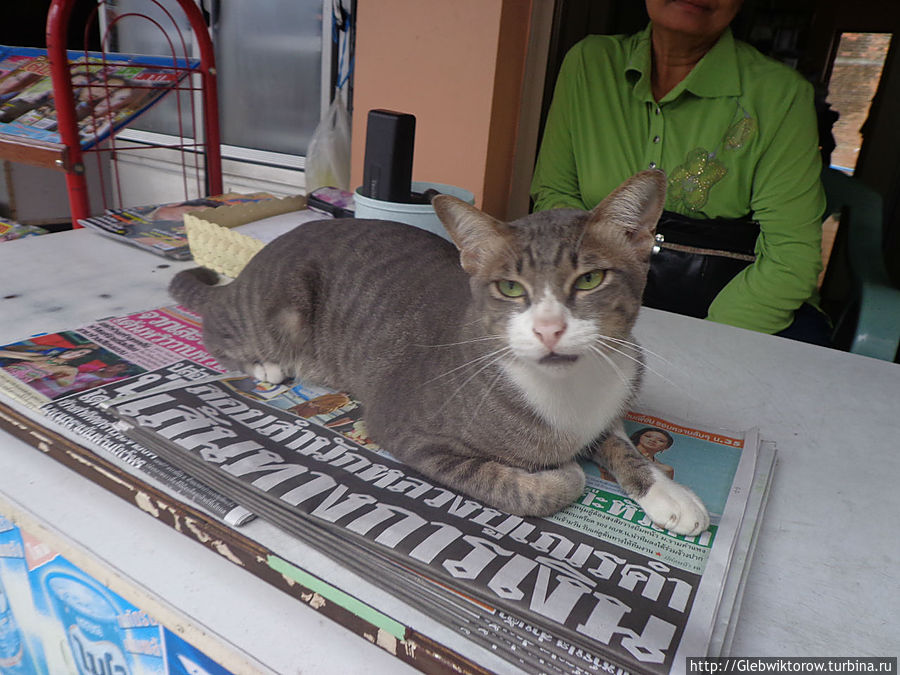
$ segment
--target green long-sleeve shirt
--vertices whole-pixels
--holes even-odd
[[[751,213],[762,229],[756,245],[757,260],[732,280],[712,302],[708,319],[772,334],[790,325],[794,310],[807,301],[815,302],[817,278],[821,268],[821,219],[826,201],[819,177],[821,168],[812,86],[791,69],[766,57],[752,47],[734,39],[728,30],[683,81],[657,103],[651,92],[650,26],[633,36],[589,36],[569,50],[559,74],[532,183],[535,210],[563,207],[591,209],[630,175],[649,167],[663,168],[669,178],[666,209],[701,218],[739,218]]]

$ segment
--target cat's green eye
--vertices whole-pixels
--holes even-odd
[[[591,290],[598,287],[604,280],[606,273],[602,270],[593,270],[578,277],[574,283],[574,289],[584,291]]]
[[[522,284],[513,280],[502,280],[495,283],[500,294],[508,298],[519,298],[526,295],[526,290]]]

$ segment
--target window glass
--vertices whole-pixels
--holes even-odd
[[[322,70],[322,0],[267,0],[263,2],[223,2],[213,0],[203,4],[209,7],[218,76],[220,126],[223,144],[292,155],[304,155],[320,115]],[[113,5],[107,5],[107,22],[112,15],[121,17],[114,25],[110,48],[126,52],[171,55],[167,34],[172,39],[177,54],[181,55],[180,38],[164,8],[171,14],[194,55],[190,29],[176,0],[159,0],[159,7],[144,0],[119,0]],[[130,126],[136,129],[172,134],[179,134],[179,116],[175,96],[170,96]],[[185,135],[191,135],[189,94],[181,95],[182,120]],[[195,108],[200,116],[199,101]]]

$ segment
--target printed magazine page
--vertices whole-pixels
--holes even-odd
[[[107,404],[133,426],[131,433],[188,469],[240,501],[251,498],[256,512],[277,523],[305,533],[315,529],[334,532],[439,582],[458,589],[491,607],[496,606],[637,672],[670,672],[680,645],[697,654],[706,654],[737,529],[742,519],[756,460],[757,436],[703,431],[654,416],[634,415],[631,424],[665,428],[681,446],[682,459],[673,453],[671,463],[687,485],[700,460],[721,466],[719,484],[709,492],[718,496],[716,524],[698,537],[677,536],[652,525],[638,507],[598,476],[580,500],[550,519],[522,518],[505,514],[431,483],[385,454],[369,450],[362,411],[354,404],[346,415],[334,406],[342,395],[327,391],[290,407],[304,412],[330,407],[325,424],[284,410],[270,391],[255,392],[259,385],[251,378],[224,376],[220,379],[161,391],[131,389],[131,398]]]
[[[78,220],[80,225],[117,240],[168,258],[178,260],[188,260],[192,258],[183,218],[184,214],[192,211],[272,200],[277,198],[273,195],[261,192],[248,194],[230,193],[185,201],[120,209],[106,209],[106,214]]]
[[[169,374],[173,380],[187,381],[220,373],[221,369],[202,347],[199,319],[193,315],[167,308],[97,322],[77,330],[37,336],[0,347],[0,393],[47,417],[117,459],[155,478],[232,525],[239,525],[252,517],[244,508],[214,492],[191,476],[125,436],[114,428],[114,418],[97,405],[110,397],[114,387],[124,382],[154,380],[160,377],[152,372],[160,366],[172,365]]]

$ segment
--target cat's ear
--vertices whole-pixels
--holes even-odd
[[[653,237],[657,223],[665,205],[666,189],[666,177],[664,172],[655,169],[640,172],[625,181],[590,212],[588,221],[590,226],[594,225],[607,227],[611,225],[623,228],[635,246],[652,246]]]
[[[472,275],[477,275],[494,256],[507,246],[512,233],[507,224],[492,217],[464,201],[449,195],[441,194],[432,198],[432,204],[439,218],[447,230],[460,252],[460,261],[464,270]]]

